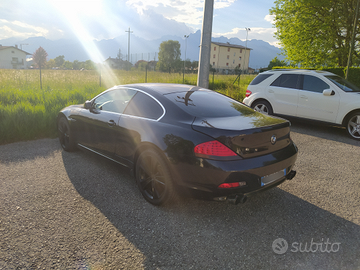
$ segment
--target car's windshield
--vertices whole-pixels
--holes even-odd
[[[333,75],[326,75],[325,77],[327,78],[335,84],[344,91],[347,92],[360,92],[360,88],[359,88],[353,84],[348,81],[344,79],[339,76]]]

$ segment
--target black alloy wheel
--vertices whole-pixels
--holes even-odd
[[[269,102],[268,102],[264,100],[260,100],[253,103],[251,107],[256,111],[260,112],[264,114],[272,115],[273,114],[273,110]]]
[[[75,141],[72,135],[71,136],[71,132],[69,124],[66,118],[65,117],[61,117],[58,122],[58,132],[59,140],[61,145],[64,150],[70,152],[75,150],[76,148]]]
[[[164,204],[170,202],[174,198],[175,194],[170,172],[166,163],[161,155],[153,149],[148,149],[141,153],[136,163],[136,181],[139,188],[144,198],[149,202],[154,205],[159,205]]]
[[[348,118],[346,125],[346,129],[350,137],[356,140],[360,140],[360,113],[359,111],[351,114]]]

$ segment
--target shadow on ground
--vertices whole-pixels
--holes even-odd
[[[135,181],[128,170],[105,160],[85,152],[78,152],[74,154],[63,152],[63,161],[70,180],[79,194],[94,205],[115,227],[125,237],[145,256],[144,267],[148,269],[292,269],[360,269],[360,263],[360,226],[322,209],[283,190],[276,188],[251,198],[246,204],[234,206],[229,204],[185,198],[181,198],[177,203],[167,207],[155,207],[145,201],[136,187]],[[284,254],[276,254],[271,246],[277,238],[285,239],[289,247]],[[298,131],[306,128],[299,126]],[[81,166],[84,162],[88,166]],[[319,129],[316,133],[323,132]]]
[[[299,133],[316,137],[343,143],[356,146],[360,146],[360,141],[355,140],[349,137],[345,128],[344,127],[336,126],[324,123],[320,123],[308,120],[293,118],[287,117],[286,119],[290,121],[292,125],[291,127],[291,131]]]

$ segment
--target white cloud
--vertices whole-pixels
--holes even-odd
[[[40,27],[21,22],[16,20],[14,21],[9,21],[1,18],[0,22],[2,26],[0,26],[1,32],[0,39],[4,39],[12,37],[26,38],[30,37],[39,36],[46,36],[49,32],[48,30],[42,27]]]
[[[264,20],[269,22],[272,23],[273,23],[275,19],[275,15],[271,15],[269,14],[265,16]]]
[[[201,26],[202,22],[203,16],[204,1],[198,0],[151,0],[153,1],[145,0],[128,0],[126,3],[128,6],[134,8],[138,13],[142,15],[145,10],[152,10],[158,14],[162,14],[165,18],[189,25],[196,26]],[[215,0],[214,5],[214,9],[220,9],[228,7],[236,1],[234,0]]]
[[[250,30],[248,33],[248,40],[255,39],[262,40],[267,42],[274,46],[279,47],[278,41],[274,36],[274,34],[276,30],[275,28],[268,28],[252,27],[254,28],[250,28]],[[213,37],[218,37],[223,36],[229,38],[238,38],[243,41],[247,40],[246,39],[246,33],[247,35],[245,28],[233,28],[230,32],[222,33],[213,33]]]

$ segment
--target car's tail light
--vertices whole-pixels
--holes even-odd
[[[195,146],[194,151],[196,156],[201,157],[205,157],[205,158],[210,156],[215,157],[228,157],[237,156],[237,154],[227,147],[218,141],[214,140],[215,141],[211,141],[199,144],[200,145]]]
[[[238,182],[228,183],[224,183],[218,186],[218,188],[225,189],[230,188],[234,188],[242,186],[245,186],[246,184],[246,182],[242,181],[244,182]]]
[[[251,91],[247,90],[246,91],[246,97],[248,97],[253,93]]]

